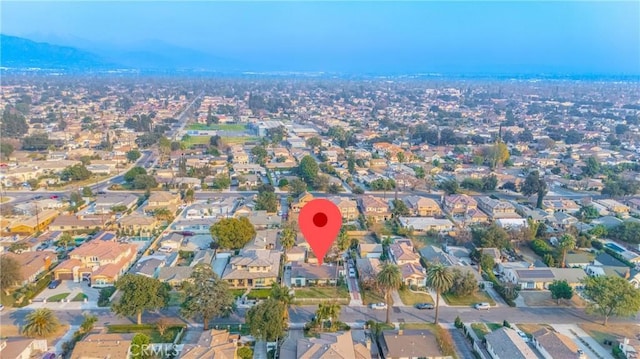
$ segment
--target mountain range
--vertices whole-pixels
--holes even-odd
[[[240,61],[219,57],[196,50],[183,48],[158,41],[150,41],[140,44],[124,46],[104,46],[85,44],[83,48],[67,45],[59,45],[46,42],[34,41],[26,38],[0,34],[1,67],[21,69],[32,68],[68,70],[105,70],[124,69],[147,70],[193,70],[216,71],[240,71],[247,70],[250,66]]]

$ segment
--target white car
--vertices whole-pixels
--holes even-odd
[[[517,334],[527,343],[529,342],[529,338],[525,333],[520,330],[516,330]]]
[[[353,268],[349,268],[349,277],[351,278],[355,278],[356,276],[355,270]]]
[[[474,305],[474,308],[478,310],[489,310],[491,306],[490,305],[489,303],[484,302],[482,303],[478,303]]]
[[[385,303],[381,302],[379,303],[374,303],[370,305],[371,309],[387,309],[387,305]]]

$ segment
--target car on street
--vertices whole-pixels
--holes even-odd
[[[354,268],[349,268],[349,277],[351,278],[355,278],[356,276],[356,274]]]
[[[3,311],[4,309],[4,305],[0,304],[0,311]]]
[[[430,303],[417,303],[416,305],[415,303],[415,308],[421,310],[429,310],[434,309],[434,305]]]
[[[57,195],[54,195],[50,196],[50,199],[57,199],[60,197]]]
[[[387,309],[387,305],[385,303],[381,302],[379,303],[372,303],[370,306],[371,309]]]
[[[480,310],[489,310],[491,306],[490,305],[489,303],[483,302],[481,303],[476,303],[474,306],[475,309]]]
[[[529,342],[529,338],[525,333],[520,330],[516,330],[517,334],[527,343]]]
[[[58,287],[61,283],[61,281],[59,280],[55,280],[51,282],[48,287],[50,289],[54,289]]]

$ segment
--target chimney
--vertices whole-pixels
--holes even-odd
[[[399,329],[398,331],[398,335],[402,336],[403,334],[403,329]]]

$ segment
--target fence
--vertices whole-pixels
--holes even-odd
[[[480,341],[473,329],[472,329],[470,325],[465,323],[463,327],[463,330],[466,336],[471,340],[473,348],[476,354],[482,359],[489,359],[485,354],[485,353],[479,344]]]

